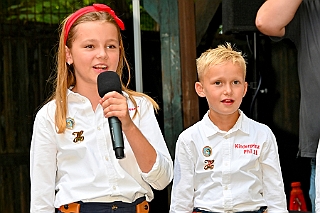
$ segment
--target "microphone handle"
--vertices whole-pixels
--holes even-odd
[[[113,147],[117,159],[121,159],[124,158],[124,147],[123,136],[122,132],[121,121],[116,117],[110,117],[108,118],[110,131]]]

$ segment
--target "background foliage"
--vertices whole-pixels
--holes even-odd
[[[98,1],[88,0],[21,0],[1,0],[0,7],[0,23],[7,24],[16,24],[20,23],[24,24],[28,22],[40,23],[45,24],[57,24],[61,22],[66,16],[78,9],[84,6],[91,5]],[[123,12],[124,7],[128,9],[129,14],[124,14],[125,18],[132,17],[132,0],[103,0],[98,2],[101,3],[106,4],[113,8],[120,17]],[[140,21],[142,30],[151,31],[157,29],[157,24],[141,6],[140,9],[140,13],[141,17]],[[120,12],[117,7],[122,7]]]

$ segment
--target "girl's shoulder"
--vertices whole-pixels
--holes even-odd
[[[50,100],[41,107],[40,108],[36,114],[36,117],[49,117],[47,116],[51,117],[54,116],[56,108],[56,101],[54,100]]]

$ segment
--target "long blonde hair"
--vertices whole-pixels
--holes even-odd
[[[159,108],[158,104],[150,97],[146,94],[134,91],[128,88],[130,81],[131,76],[130,73],[130,67],[126,58],[121,34],[120,29],[114,19],[109,13],[105,12],[90,12],[83,15],[76,20],[71,27],[65,44],[65,29],[66,23],[72,14],[67,17],[60,25],[60,37],[57,56],[56,57],[56,61],[57,71],[55,80],[54,84],[55,90],[49,99],[50,100],[55,100],[56,104],[55,121],[58,134],[59,133],[63,133],[66,128],[67,102],[67,89],[75,85],[76,83],[76,79],[74,73],[73,66],[66,63],[66,58],[65,45],[70,48],[71,48],[73,40],[75,36],[75,27],[79,24],[86,22],[95,21],[104,21],[112,23],[117,27],[119,38],[120,51],[119,58],[119,63],[116,71],[119,76],[123,91],[129,95],[129,99],[133,102],[134,105],[137,109],[137,104],[133,96],[142,96],[147,98],[152,104],[156,112]],[[123,69],[126,65],[128,72],[128,79],[125,85],[122,80]],[[134,117],[136,116],[137,110],[134,115]]]

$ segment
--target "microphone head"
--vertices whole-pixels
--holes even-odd
[[[122,92],[120,79],[117,73],[113,71],[107,71],[99,74],[97,78],[98,91],[99,95],[101,98],[107,93],[113,91],[115,91],[121,94]]]

